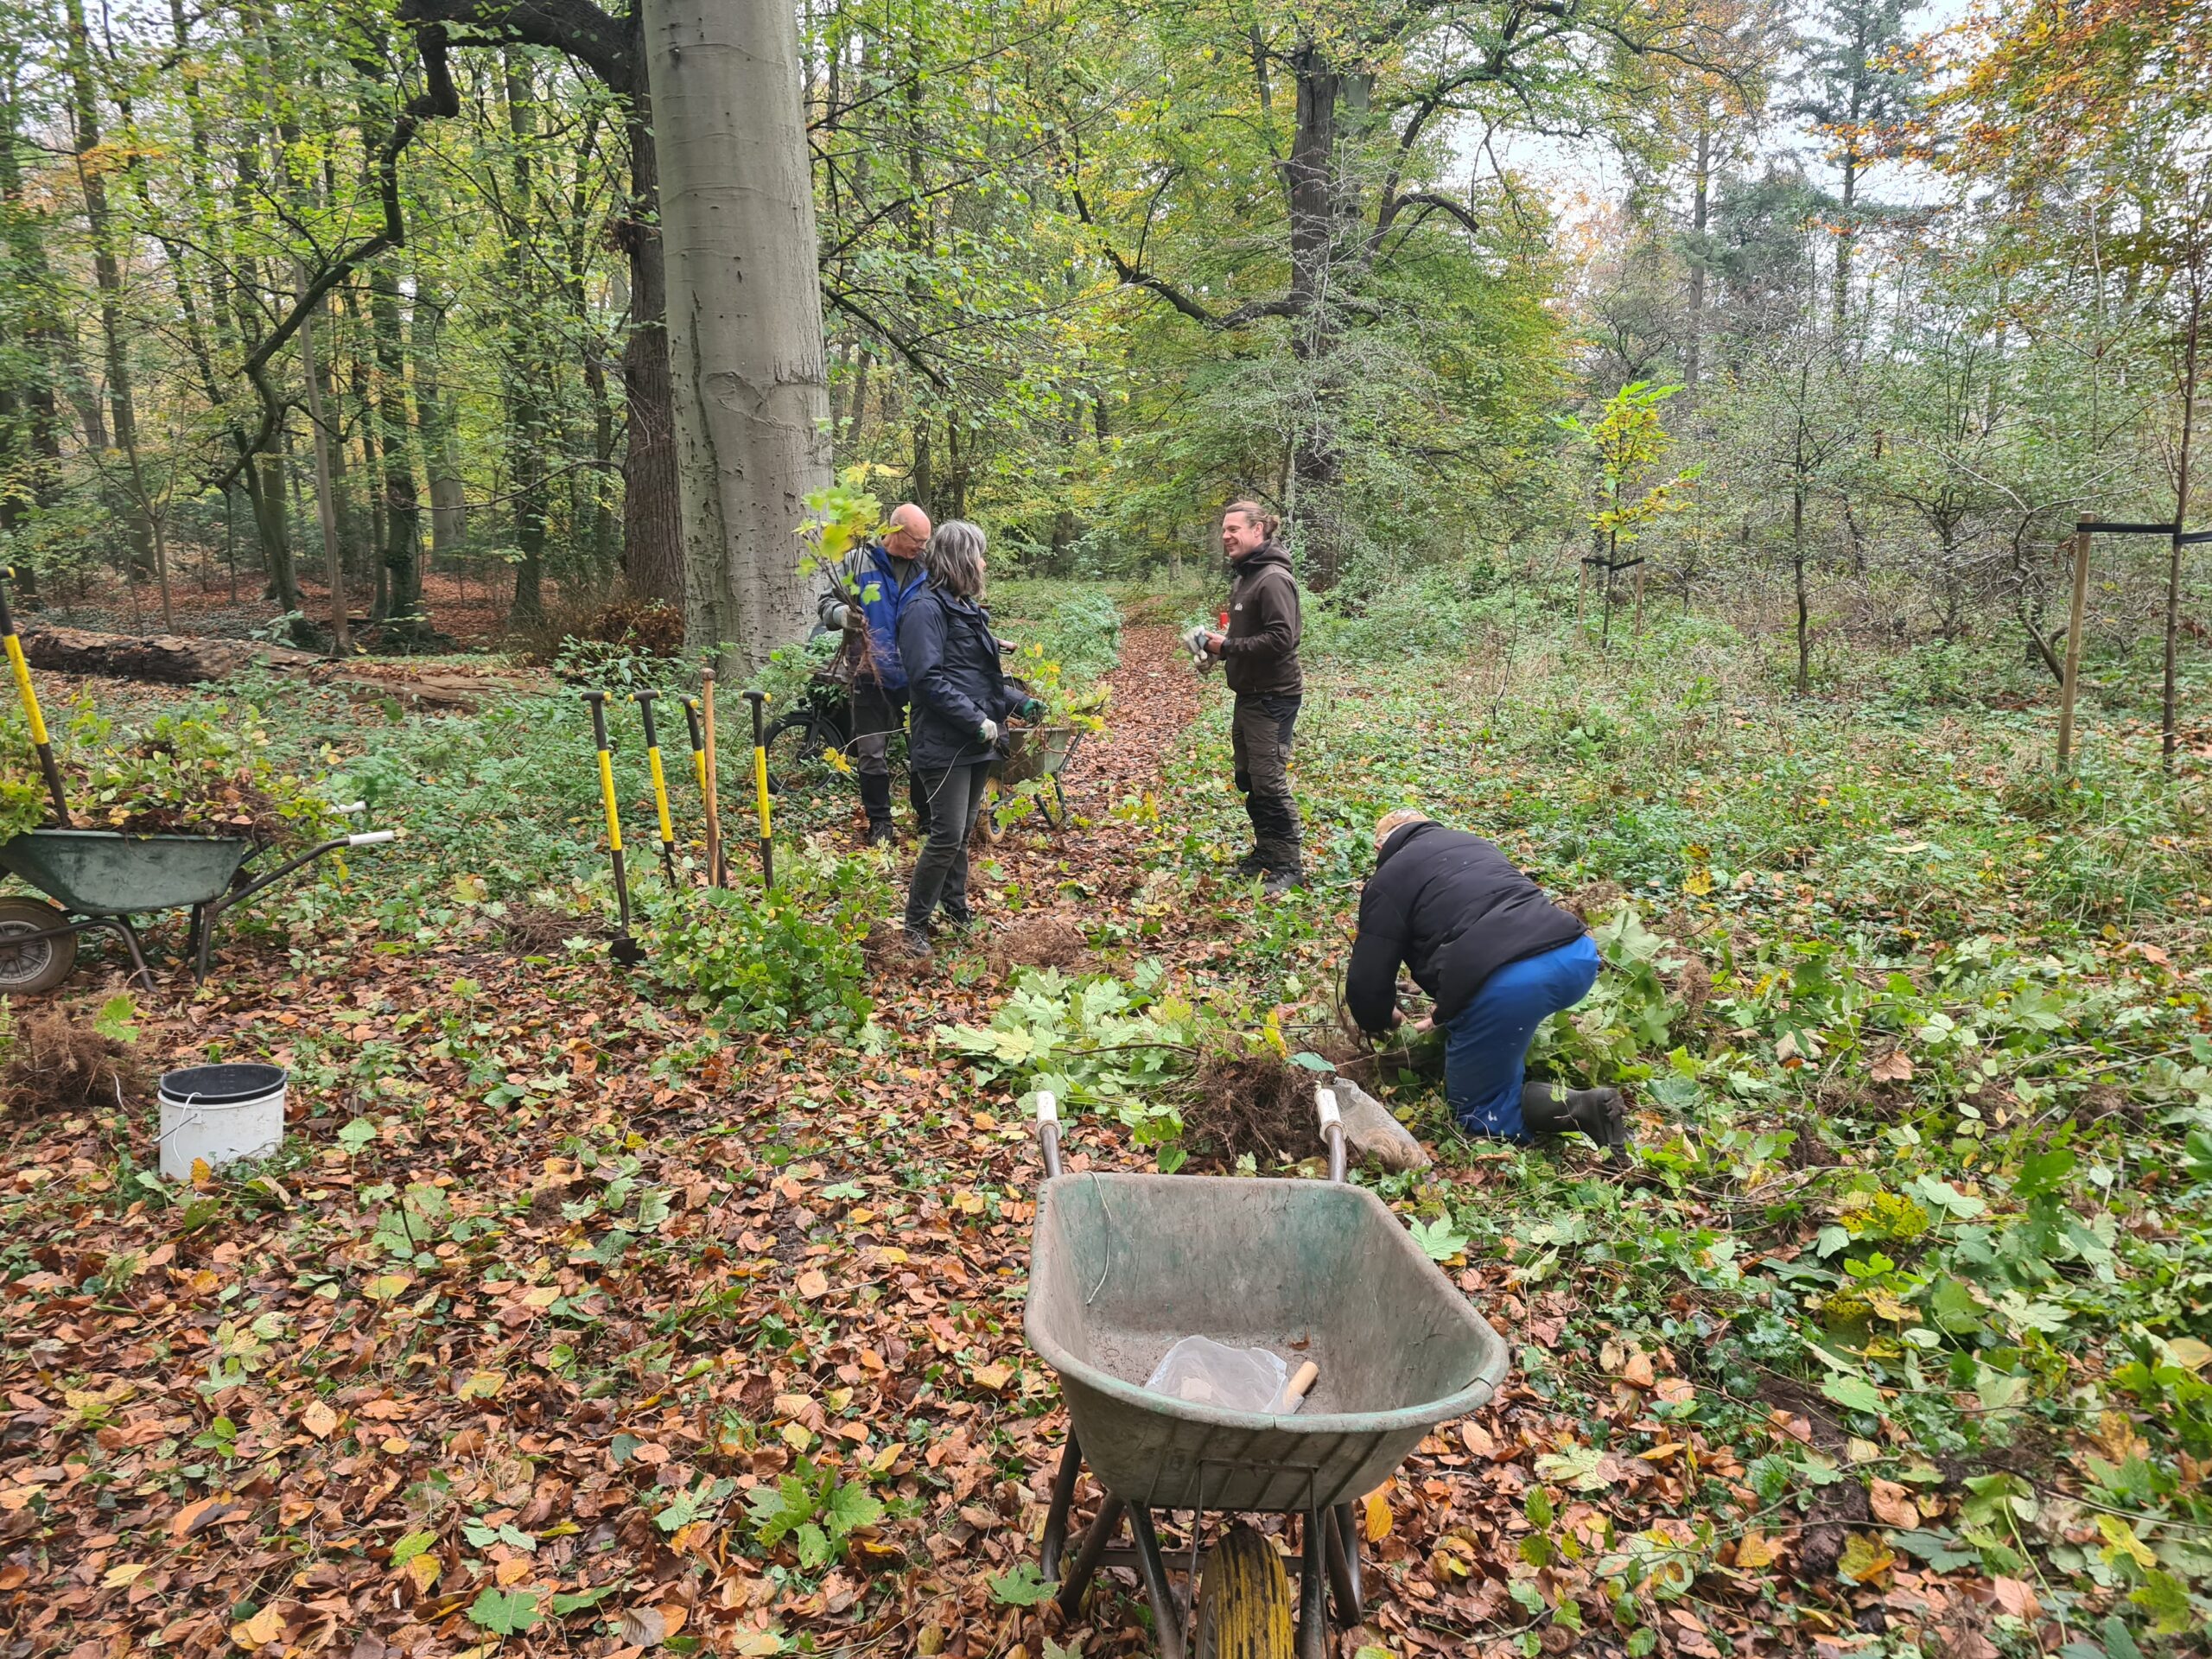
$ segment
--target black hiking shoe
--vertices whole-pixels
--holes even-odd
[[[1263,874],[1267,868],[1267,857],[1256,845],[1242,856],[1232,867],[1232,874],[1237,878],[1248,880]]]
[[[910,928],[902,931],[902,942],[906,958],[911,963],[927,963],[933,959],[935,952],[926,933]]]
[[[897,846],[899,837],[895,824],[888,818],[880,820],[871,820],[868,830],[866,844],[870,847]]]
[[[1270,898],[1279,898],[1303,887],[1302,867],[1294,861],[1283,868],[1269,870],[1262,887],[1264,895]]]

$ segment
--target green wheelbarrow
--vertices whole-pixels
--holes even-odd
[[[1344,1141],[1332,1090],[1316,1090],[1331,1178],[1325,1181],[1061,1172],[1058,1116],[1050,1096],[1039,1097],[1038,1132],[1046,1177],[1034,1224],[1025,1329],[1030,1346],[1058,1373],[1071,1424],[1041,1541],[1040,1570],[1071,1618],[1101,1566],[1134,1568],[1147,1590],[1161,1659],[1184,1659],[1194,1616],[1198,1659],[1237,1653],[1258,1659],[1320,1659],[1328,1648],[1329,1599],[1340,1629],[1358,1625],[1362,1599],[1357,1501],[1382,1484],[1433,1428],[1487,1404],[1507,1370],[1507,1348],[1372,1192],[1344,1183]],[[1284,1410],[1246,1411],[1156,1392],[1145,1385],[1168,1350],[1197,1333],[1317,1367],[1310,1394]],[[1200,1540],[1208,1512],[1277,1513],[1300,1517],[1300,1554],[1287,1565],[1272,1542],[1247,1527],[1231,1526],[1201,1564]],[[1157,1512],[1190,1510],[1190,1548],[1179,1594],[1158,1540]],[[1086,1464],[1106,1495],[1067,1560],[1070,1520],[1080,1471]],[[1287,1574],[1300,1574],[1294,1636]],[[1114,1541],[1125,1519],[1132,1544]]]
[[[188,947],[194,957],[194,982],[204,981],[210,968],[213,925],[223,912],[337,850],[387,843],[396,837],[387,830],[328,839],[276,869],[256,875],[245,868],[258,850],[243,836],[137,836],[100,830],[46,828],[29,830],[0,843],[0,867],[54,901],[0,897],[0,995],[43,991],[59,984],[74,969],[77,935],[94,928],[112,931],[123,940],[139,978],[149,992],[156,988],[132,917],[164,910],[188,909],[192,919]]]

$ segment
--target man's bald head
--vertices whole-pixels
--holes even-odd
[[[932,527],[929,516],[917,505],[907,501],[894,507],[889,516],[890,527],[884,538],[884,550],[896,558],[916,559],[931,537]]]

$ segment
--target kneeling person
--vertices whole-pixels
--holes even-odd
[[[1579,1003],[1594,983],[1601,958],[1581,921],[1555,905],[1494,845],[1477,836],[1439,824],[1416,811],[1386,814],[1376,827],[1377,865],[1363,890],[1357,939],[1346,978],[1346,1004],[1362,1030],[1379,1035],[1400,1022],[1394,991],[1401,963],[1437,1004],[1430,1023],[1446,1033],[1446,1097],[1463,1129],[1517,1140],[1579,1130],[1619,1157],[1628,1141],[1618,1093],[1608,1088],[1556,1094],[1548,1084],[1525,1082],[1525,1058],[1537,1028],[1546,1016]]]

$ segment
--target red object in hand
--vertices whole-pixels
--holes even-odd
[[[1225,609],[1218,613],[1218,626],[1224,632],[1229,625],[1229,613]]]

